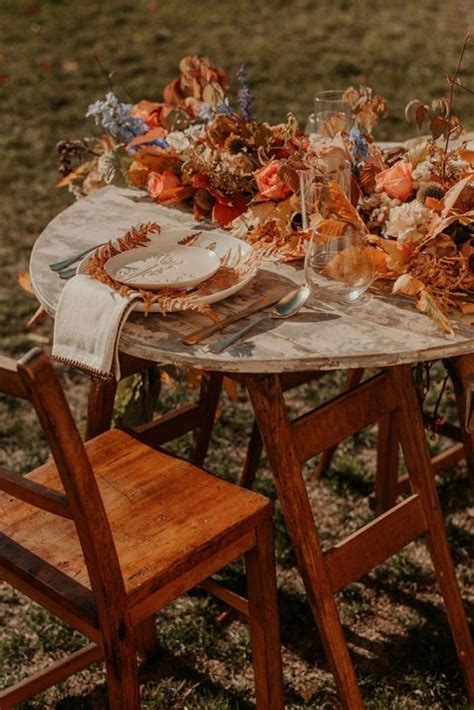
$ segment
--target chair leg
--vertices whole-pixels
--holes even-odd
[[[113,380],[104,380],[97,378],[93,378],[90,385],[88,401],[86,432],[85,439],[89,440],[110,429],[112,419],[115,396],[117,388],[117,383]]]
[[[257,710],[284,710],[284,701],[279,620],[275,568],[272,524],[270,518],[259,525],[256,531],[257,545],[245,555],[249,609],[252,654],[255,678]]]
[[[414,387],[410,365],[392,368],[391,374],[394,388],[400,403],[397,419],[397,426],[410,480],[414,493],[418,494],[422,503],[428,530],[427,535],[427,542],[440,589],[444,599],[448,619],[456,648],[463,671],[470,700],[474,705],[474,648],[447,541],[444,523],[436,488],[419,404]]]
[[[398,474],[399,452],[399,443],[395,417],[392,412],[379,420],[378,431],[377,458],[375,485],[375,510],[378,516],[395,505],[398,493]]]
[[[199,400],[199,404],[202,410],[201,423],[199,427],[195,430],[193,440],[193,447],[190,459],[195,465],[202,466],[206,457],[208,450],[218,404],[222,389],[223,374],[219,373],[212,373],[203,373],[202,377]]]
[[[110,710],[140,710],[140,704],[137,655],[135,645],[132,639],[128,638],[126,643],[119,637],[120,629],[116,638],[112,637],[108,643],[104,637],[104,650]]]
[[[336,445],[322,452],[318,463],[315,470],[315,475],[317,479],[319,479],[326,474],[331,464],[338,447],[338,445]],[[346,379],[340,390],[341,393],[348,391],[360,384],[364,371],[363,369],[353,369],[348,372]]]
[[[238,482],[240,486],[252,490],[255,480],[262,452],[263,445],[258,425],[255,419],[253,425],[247,450],[244,465]]]
[[[139,655],[144,659],[150,657],[154,652],[157,646],[157,634],[155,620],[154,616],[152,616],[147,619],[139,623],[135,629],[136,644]]]

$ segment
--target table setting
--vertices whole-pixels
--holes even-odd
[[[286,281],[291,307],[285,317],[306,313],[303,297],[311,296],[308,307],[319,328],[341,327],[356,353],[362,320],[374,318],[374,325],[401,328],[400,339],[410,332],[410,355],[422,349],[436,357],[456,341],[468,350],[474,316],[471,230],[474,153],[450,104],[410,102],[405,113],[421,129],[425,126],[432,132],[401,145],[375,143],[372,133],[387,111],[387,103],[367,87],[319,92],[304,132],[290,113],[286,122],[275,125],[255,121],[244,67],[239,72],[238,108],[232,108],[225,73],[207,58],[185,57],[180,64],[180,75],[164,89],[162,102],[140,101],[134,105],[120,103],[112,92],[90,106],[86,114],[105,130],[102,139],[62,142],[58,145],[62,174],[58,187],[68,187],[81,202],[96,199],[108,213],[93,215],[89,226],[97,235],[98,248],[83,256],[76,276],[78,250],[69,255],[69,248],[48,261],[58,292],[67,279],[65,318],[57,319],[53,354],[67,363],[77,362],[101,375],[110,376],[117,367],[118,357],[107,355],[105,367],[98,370],[67,345],[63,351],[59,338],[71,304],[79,303],[91,278],[115,293],[109,300],[123,305],[125,316],[103,320],[114,324],[113,349],[131,312],[160,313],[163,332],[180,321],[184,340],[206,318],[216,324],[231,298],[234,324],[239,307],[244,314],[265,294],[261,273],[281,273]],[[109,270],[115,262],[126,263],[128,250],[141,249],[140,255],[169,243],[171,229],[181,229],[171,241],[185,253],[190,246],[188,271],[159,285],[150,268],[141,284],[126,283]],[[43,289],[35,260],[54,227],[54,219],[32,252],[32,284],[46,310],[57,307],[57,296],[50,298],[51,286]],[[199,276],[201,247],[216,269]],[[250,343],[254,351],[253,328],[248,326],[234,347]],[[129,199],[128,219],[120,220],[114,204]],[[226,366],[232,366],[232,344],[221,338]],[[286,339],[291,327],[282,322],[270,331]],[[138,320],[133,319],[124,331],[122,341],[128,343]],[[157,225],[150,237],[132,238],[147,225]],[[429,328],[411,312],[416,309],[433,322]],[[388,335],[380,328],[380,342],[389,356]],[[339,355],[347,349],[334,331]],[[186,363],[185,349],[174,361]],[[296,287],[297,308],[290,300]],[[94,306],[93,290],[85,301]],[[184,311],[178,322],[171,313]],[[60,220],[76,220],[72,213]],[[428,341],[416,343],[421,333]],[[334,351],[330,365],[337,365]],[[271,319],[270,302],[265,311]]]
[[[363,707],[334,597],[337,592],[418,537],[426,535],[470,697],[474,698],[474,653],[443,527],[411,366],[446,357],[465,374],[471,366],[474,341],[474,149],[453,109],[453,93],[459,69],[451,79],[449,99],[428,104],[415,100],[407,105],[406,114],[422,134],[404,144],[377,144],[372,133],[387,112],[387,102],[365,86],[318,94],[304,130],[292,114],[277,126],[255,120],[244,67],[240,69],[236,109],[232,107],[225,74],[207,56],[183,58],[178,77],[164,88],[163,101],[120,102],[111,91],[87,110],[104,132],[103,137],[59,143],[62,177],[57,187],[68,187],[78,200],[48,224],[33,247],[30,266],[31,285],[43,309],[55,318],[52,358],[92,374],[98,388],[114,394],[124,356],[148,363],[165,363],[230,376],[247,388],[313,614],[345,708]],[[307,460],[388,415],[396,419],[412,489],[411,496],[323,554],[300,466]],[[289,419],[280,378],[292,373],[331,371],[338,369],[378,371],[374,376],[294,421]],[[97,411],[97,433],[108,427],[107,416]]]

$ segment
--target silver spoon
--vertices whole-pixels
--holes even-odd
[[[271,312],[271,317],[275,319],[283,319],[288,318],[296,314],[303,306],[306,302],[310,294],[309,286],[305,285],[291,291],[280,299],[274,306]],[[251,320],[247,325],[212,344],[208,349],[214,353],[220,353],[235,342],[242,336],[249,331],[256,325],[267,318],[269,314],[262,314]]]

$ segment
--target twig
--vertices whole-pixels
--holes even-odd
[[[102,62],[98,55],[94,55],[94,59],[96,60],[98,64],[100,69],[104,75],[111,91],[115,93],[114,85],[112,80],[116,72],[108,71]],[[134,104],[136,101],[126,86],[120,81],[120,85]]]
[[[448,113],[446,118],[447,126],[445,146],[442,169],[442,176],[443,182],[445,181],[446,171],[447,157],[451,132],[452,109],[454,94],[454,87],[457,82],[459,73],[466,48],[471,40],[471,36],[468,32],[464,39],[457,65],[453,78],[448,77],[448,82],[450,86],[448,101]]]
[[[458,79],[455,83],[456,85],[457,86],[462,89],[469,93],[474,95],[474,90],[473,90],[466,86]]]

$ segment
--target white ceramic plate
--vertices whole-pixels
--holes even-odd
[[[108,275],[115,280],[132,287],[154,290],[162,288],[187,289],[211,277],[218,269],[220,265],[220,258],[215,252],[201,247],[170,244],[165,244],[160,247],[142,247],[118,254],[108,260],[104,267]]]
[[[204,248],[211,248],[222,259],[226,256],[245,256],[253,249],[250,245],[223,230],[216,229],[211,231],[202,231],[192,245]],[[166,245],[172,244],[176,245],[187,236],[200,231],[195,229],[171,228],[163,227],[161,233],[151,235],[150,241],[144,249],[152,249]],[[253,269],[237,283],[226,289],[202,296],[199,300],[203,305],[216,303],[238,293],[253,279],[254,275]],[[90,254],[79,264],[77,273],[85,273],[85,268]],[[144,312],[144,304],[138,301],[134,310]],[[149,312],[161,312],[158,304],[153,304]]]

